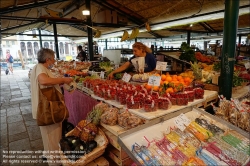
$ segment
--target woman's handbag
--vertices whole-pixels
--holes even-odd
[[[38,126],[44,126],[53,124],[61,122],[69,117],[69,113],[64,101],[64,96],[53,86],[54,87],[50,87],[42,89],[39,90],[39,100],[37,114],[37,122]]]

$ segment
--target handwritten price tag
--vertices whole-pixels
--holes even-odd
[[[102,70],[100,74],[101,79],[104,79],[104,72]]]
[[[246,69],[249,69],[250,67],[250,62],[248,62],[244,64]]]
[[[150,76],[148,82],[149,85],[156,86],[160,86],[161,77],[159,76]]]
[[[167,66],[167,62],[163,62],[157,61],[156,68],[156,70],[165,71],[166,71]]]
[[[126,73],[125,72],[122,78],[123,81],[128,82],[130,81],[131,77],[131,75]]]
[[[184,131],[186,127],[187,126],[192,122],[185,116],[187,115],[181,114],[175,118],[174,121],[174,122],[178,128],[182,131]]]

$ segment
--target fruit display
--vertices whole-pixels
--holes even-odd
[[[143,74],[135,74],[132,76],[132,80],[138,82],[148,82],[148,80],[151,74],[149,73],[145,73]]]
[[[126,129],[134,128],[135,127],[140,125],[144,123],[144,121],[143,120],[139,118],[134,115],[133,115],[126,110],[119,114],[118,119],[118,124]]]
[[[195,56],[197,60],[197,61],[210,64],[211,62],[212,64],[215,60],[215,57],[214,56],[210,56],[204,55],[200,52],[195,52]]]
[[[105,124],[112,125],[110,126],[115,125],[117,124],[118,117],[118,113],[120,111],[116,108],[110,108],[110,110],[103,113],[101,117],[101,122]]]
[[[143,142],[141,146],[136,140],[133,145],[132,143],[131,152],[140,163],[142,165],[205,165],[221,165],[240,166],[246,164],[250,156],[250,142],[244,137],[231,129],[226,132],[215,124],[208,121],[203,118],[199,117],[189,123],[182,131],[178,128],[172,128],[166,132],[163,132],[163,136],[160,138],[152,138],[154,139],[149,141],[146,134],[144,137],[147,143],[147,147]]]

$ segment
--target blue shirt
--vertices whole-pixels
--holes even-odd
[[[145,60],[145,65],[144,72],[149,72],[153,71],[156,67],[156,60],[153,54],[149,53],[146,53]],[[134,56],[130,58],[129,62],[132,64],[131,60],[135,58],[135,56]]]

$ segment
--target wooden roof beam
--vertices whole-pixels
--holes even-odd
[[[200,25],[206,30],[209,32],[215,32],[215,31],[208,23],[204,22],[199,22],[199,26]]]

